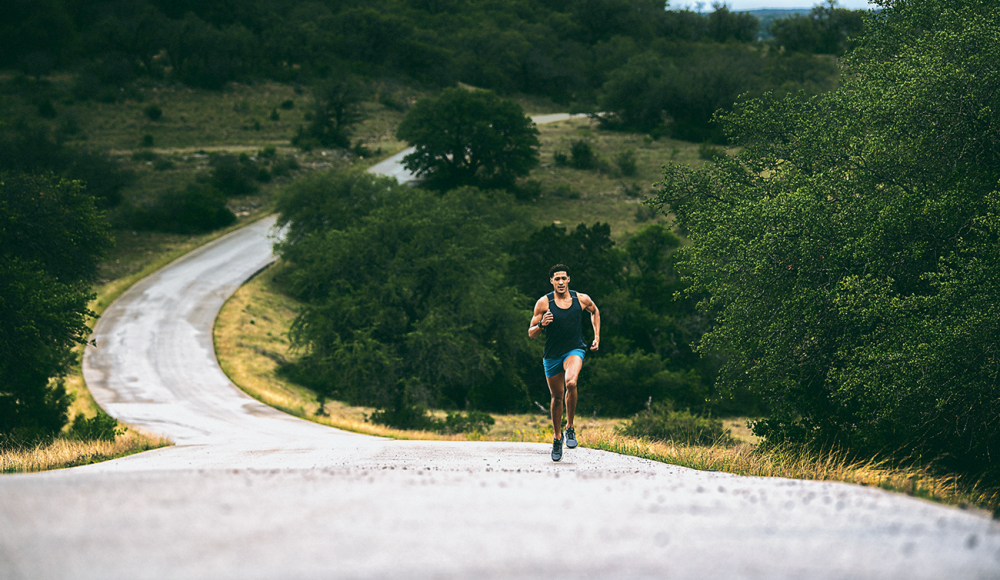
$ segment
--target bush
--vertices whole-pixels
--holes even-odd
[[[37,105],[39,115],[44,118],[49,119],[53,119],[57,116],[57,112],[51,100],[52,99],[45,99]]]
[[[155,141],[153,135],[147,134],[142,136],[141,145],[143,147],[153,147]]]
[[[280,108],[284,110],[290,110],[294,108],[294,101],[290,99],[284,101],[280,104]]]
[[[515,196],[519,201],[533,201],[541,197],[542,191],[542,184],[538,180],[528,179],[516,187],[513,192]]]
[[[151,204],[138,206],[125,216],[129,226],[139,229],[173,233],[190,234],[207,232],[236,223],[236,216],[226,206],[226,197],[212,186],[189,185],[186,189],[179,191],[173,190],[162,194]]]
[[[714,160],[725,158],[726,154],[724,150],[718,147],[713,146],[708,140],[699,145],[698,150],[698,155],[700,159],[711,161],[716,161]]]
[[[143,111],[146,117],[153,121],[157,121],[161,119],[163,114],[162,110],[159,106],[155,105],[148,105]]]
[[[169,159],[164,159],[160,158],[162,159],[157,159],[154,163],[154,169],[158,171],[172,170],[175,166],[173,162]]]
[[[667,441],[687,445],[729,445],[735,443],[728,431],[724,429],[721,420],[698,416],[686,411],[674,411],[672,402],[664,401],[651,404],[651,398],[647,403],[647,409],[637,414],[617,428],[618,433],[628,436]]]
[[[596,167],[598,161],[597,156],[591,144],[584,140],[575,140],[571,146],[571,166],[577,169],[592,169]]]
[[[283,159],[277,159],[271,163],[271,172],[274,177],[282,177],[290,175],[291,171],[298,170],[300,167],[294,155],[288,155]]]
[[[558,166],[565,166],[569,165],[569,158],[565,152],[561,150],[556,150],[553,154],[553,159],[554,163]]]
[[[221,192],[230,196],[251,194],[257,191],[256,181],[258,174],[257,165],[246,154],[242,154],[238,157],[230,154],[212,154],[209,163],[213,168],[210,180],[211,185]]]
[[[615,158],[615,163],[623,176],[630,177],[634,176],[637,172],[637,157],[634,149],[630,148],[620,152]]]
[[[120,426],[117,420],[102,412],[98,412],[95,417],[88,419],[82,414],[76,415],[67,433],[67,438],[82,441],[112,441],[127,431],[127,427]]]
[[[636,352],[631,354],[615,353],[596,357],[588,366],[586,383],[587,397],[581,399],[579,409],[581,415],[595,410],[604,416],[626,416],[639,410],[650,398],[658,400],[668,399],[680,402],[686,406],[704,407],[707,391],[694,371],[675,372],[668,369],[666,362],[657,354]]]
[[[445,433],[475,433],[486,434],[495,423],[495,419],[487,413],[479,411],[470,411],[466,414],[460,413],[448,413],[444,421],[439,423],[438,430]]]
[[[38,174],[52,172],[67,179],[84,181],[87,194],[96,198],[98,208],[105,209],[117,205],[122,199],[122,189],[132,181],[134,175],[121,169],[119,162],[106,154],[68,146],[53,137],[48,128],[18,121],[5,125],[0,122],[0,171],[20,171]]]

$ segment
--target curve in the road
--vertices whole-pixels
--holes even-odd
[[[114,461],[58,472],[0,477],[0,578],[537,578],[559,576],[599,578],[1000,578],[1000,528],[987,517],[879,490],[834,483],[744,477],[698,471],[587,449],[570,450],[560,464],[550,462],[546,444],[393,441],[347,433],[291,417],[247,397],[218,369],[212,344],[212,324],[225,299],[244,281],[272,261],[270,232],[273,217],[236,231],[172,263],[127,291],[107,309],[95,329],[96,348],[86,349],[83,372],[97,402],[116,418],[173,438],[178,445]]]

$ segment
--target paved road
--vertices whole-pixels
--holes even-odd
[[[98,346],[85,352],[84,374],[98,403],[119,419],[172,437],[178,445],[111,462],[57,472],[0,477],[0,578],[553,578],[1000,578],[1000,527],[988,517],[874,489],[828,483],[743,477],[697,471],[591,450],[568,450],[562,463],[550,462],[547,445],[394,441],[346,433],[290,417],[250,399],[229,382],[216,363],[211,342],[213,320],[226,297],[272,259],[267,233],[273,221],[263,220],[191,253],[131,288],[107,310],[94,331]]]

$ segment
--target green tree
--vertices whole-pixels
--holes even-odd
[[[1000,357],[1000,191],[1000,108],[995,87],[1000,86],[1000,7],[983,1],[904,0],[883,3],[883,10],[871,16],[858,49],[848,55],[843,87],[821,97],[752,100],[724,119],[732,134],[745,148],[738,156],[697,171],[666,165],[659,202],[674,210],[694,241],[684,260],[708,310],[718,313],[715,327],[705,338],[701,348],[730,356],[720,380],[728,388],[747,388],[763,397],[771,412],[754,430],[772,441],[836,442],[860,453],[895,453],[940,460],[951,469],[1000,479]]]
[[[776,44],[790,51],[813,53],[842,55],[849,48],[853,37],[862,32],[864,20],[864,10],[851,10],[838,7],[836,0],[828,0],[826,4],[815,5],[807,16],[796,14],[787,18],[775,20],[771,25],[770,30]]]
[[[94,314],[87,307],[91,298],[90,284],[96,277],[98,260],[111,243],[107,226],[95,209],[93,197],[86,194],[79,183],[24,174],[0,173],[0,436],[23,442],[53,436],[64,426],[70,400],[61,381],[72,362],[72,346],[85,343],[89,331],[85,321]]]
[[[305,131],[297,136],[295,144],[300,145],[315,142],[324,147],[335,147],[346,148],[350,146],[350,138],[352,127],[363,119],[361,104],[364,98],[364,91],[360,82],[349,76],[339,75],[319,85],[315,90],[311,123]]]
[[[537,129],[518,103],[502,99],[489,91],[467,91],[460,88],[444,89],[438,98],[419,101],[407,114],[397,130],[397,138],[409,142],[416,150],[404,158],[405,167],[417,175],[426,178],[432,187],[446,189],[464,185],[486,187],[512,188],[516,178],[527,175],[539,162]]]
[[[288,223],[292,236],[277,249],[294,268],[287,278],[289,292],[306,303],[290,329],[293,343],[304,350],[304,356],[291,375],[323,395],[394,411],[379,416],[409,421],[415,416],[406,409],[421,405],[492,410],[524,409],[529,401],[516,369],[529,346],[524,331],[530,318],[527,299],[504,283],[505,248],[529,229],[526,216],[507,194],[462,188],[440,195],[399,185],[388,179],[330,174],[338,201],[329,202],[323,189],[314,185],[297,193],[281,219]],[[351,205],[352,220],[342,218],[349,194],[365,202]]]

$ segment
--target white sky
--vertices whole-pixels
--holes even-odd
[[[824,3],[820,0],[729,0],[725,2],[731,11],[740,11],[765,8],[780,8],[789,9],[796,8],[809,9],[816,4]],[[864,9],[869,8],[868,0],[839,0],[838,5],[843,8],[854,9]],[[697,2],[693,0],[671,0],[669,7],[673,9],[680,9],[686,7],[697,9]],[[711,11],[712,0],[704,1],[703,11]]]

